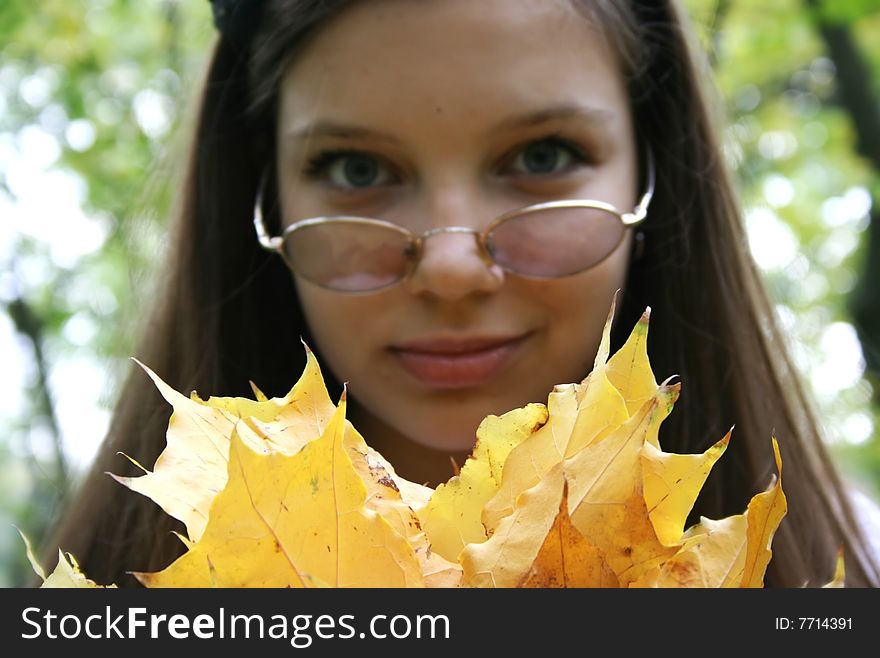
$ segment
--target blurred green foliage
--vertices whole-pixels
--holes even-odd
[[[56,0],[5,0],[0,6],[0,322],[18,343],[0,343],[4,362],[20,362],[24,392],[19,406],[0,418],[0,587],[26,583],[30,568],[13,522],[38,543],[59,500],[76,479],[80,435],[68,437],[61,403],[70,390],[53,385],[53,377],[67,363],[92,362],[102,375],[96,402],[107,412],[134,345],[145,300],[149,298],[164,243],[164,229],[186,143],[183,139],[214,32],[208,1]],[[848,112],[839,103],[836,72],[806,0],[684,0],[700,40],[710,56],[720,98],[726,152],[735,168],[750,231],[762,237],[755,248],[798,362],[811,383],[831,445],[850,475],[876,496],[880,479],[880,419],[876,386],[858,371],[842,379],[827,361],[853,336],[848,300],[863,273],[870,198],[880,199],[879,171],[856,151],[857,134]],[[98,232],[97,248],[62,258],[45,235],[20,217],[13,222],[2,219],[28,195],[24,159],[39,150],[40,174],[63,172],[88,226]],[[880,94],[880,12],[877,0],[820,2],[820,18],[845,26],[871,69],[870,87]],[[35,218],[33,223],[60,229],[61,216]]]
[[[771,295],[777,304],[797,362],[809,379],[832,450],[851,477],[876,498],[880,481],[880,380],[875,372],[837,382],[833,361],[852,332],[851,298],[865,273],[870,209],[877,218],[880,204],[880,172],[877,164],[858,152],[859,136],[850,111],[842,103],[837,71],[817,26],[820,20],[843,28],[868,66],[869,77],[863,82],[874,105],[867,110],[880,118],[880,3],[876,0],[840,0],[836,1],[780,0],[770,3],[753,0],[686,0],[702,43],[711,55],[718,88],[724,100],[728,152],[734,164],[749,229],[767,237],[765,248],[776,256],[764,270]],[[875,336],[873,344],[864,343],[863,350],[880,350],[880,337]],[[880,291],[873,291],[874,307],[880,314]],[[794,247],[794,258],[784,263],[788,246]]]
[[[104,388],[94,393],[105,410],[113,404],[114,393],[133,350],[143,306],[150,295],[164,241],[163,230],[172,202],[173,184],[186,145],[174,137],[189,115],[214,33],[209,2],[94,0],[73,3],[62,0],[5,0],[0,7],[0,215],[26,193],[27,181],[22,181],[22,157],[33,144],[48,152],[44,169],[63,173],[78,186],[81,209],[104,235],[100,249],[59,261],[44,233],[19,219],[0,250],[0,309],[23,308],[34,318],[33,335],[20,335],[20,348],[33,367],[26,368],[24,403],[15,415],[0,419],[0,527],[0,586],[22,583],[29,569],[13,522],[38,543],[57,504],[80,470],[55,458],[59,446],[65,445],[68,463],[78,449],[49,416],[36,366],[35,344],[39,343],[50,379],[48,404],[55,407],[66,392],[51,387],[51,373],[56,364],[92,360],[105,375]],[[50,228],[67,218],[33,218]]]

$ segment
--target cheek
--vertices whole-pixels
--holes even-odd
[[[358,318],[369,317],[370,310],[362,308],[366,305],[363,298],[349,297],[323,290],[314,286],[297,281],[296,283],[303,314],[315,345],[309,346],[316,351],[321,367],[329,367],[339,382],[351,380],[358,372],[359,357],[365,352],[364,345],[368,330]]]
[[[558,382],[580,380],[590,371],[615,293],[625,286],[628,263],[629,245],[627,241],[618,251],[596,268],[572,277],[556,281],[547,286],[542,297],[548,323],[548,343],[549,361],[558,363],[566,376]]]

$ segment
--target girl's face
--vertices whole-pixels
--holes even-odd
[[[559,199],[598,199],[630,212],[637,197],[637,155],[626,89],[614,57],[595,27],[565,1],[509,0],[375,0],[355,3],[324,26],[306,45],[283,76],[278,124],[279,186],[285,224],[313,216],[354,215],[386,219],[421,233],[433,227],[460,226],[482,229],[501,213],[522,206]],[[580,381],[590,370],[614,292],[624,285],[630,247],[629,233],[611,256],[589,271],[553,280],[527,280],[508,273],[483,259],[473,235],[447,232],[428,238],[420,263],[410,277],[395,287],[356,296],[325,290],[298,277],[295,284],[321,360],[348,388],[357,405],[355,422],[369,441],[401,436],[431,449],[462,453],[472,448],[478,423],[488,414],[499,414],[531,402],[545,402],[554,384]]]

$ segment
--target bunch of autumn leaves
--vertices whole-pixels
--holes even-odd
[[[581,383],[555,386],[547,401],[486,418],[478,428],[476,446],[458,474],[434,490],[401,478],[346,419],[345,394],[337,406],[330,400],[316,359],[310,351],[302,377],[285,397],[269,399],[254,387],[256,399],[184,397],[144,367],[172,408],[165,449],[152,470],[137,478],[115,477],[121,484],[152,499],[186,527],[186,553],[161,572],[135,574],[149,587],[762,587],[774,532],[787,511],[780,478],[752,498],[745,513],[718,520],[705,518],[685,531],[685,521],[711,469],[727,448],[730,432],[702,454],[674,454],[661,451],[657,432],[679,395],[680,383],[656,383],[646,354],[649,308],[619,352],[608,358],[612,307],[592,371]],[[74,563],[62,558],[53,578],[91,584]],[[781,473],[779,450],[773,439],[777,470]]]

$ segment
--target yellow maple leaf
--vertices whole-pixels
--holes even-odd
[[[411,545],[380,516],[364,506],[368,491],[354,468],[344,444],[346,404],[343,398],[322,437],[307,444],[296,456],[279,453],[261,454],[251,449],[233,433],[230,452],[228,484],[213,502],[208,523],[200,541],[188,544],[189,551],[161,572],[135,574],[143,584],[152,587],[308,587],[312,586],[349,587],[412,587],[424,585],[419,566]]]
[[[459,587],[463,572],[457,562],[449,561],[433,548],[415,510],[424,507],[433,491],[428,487],[410,482],[396,475],[392,466],[376,451],[368,446],[363,438],[351,424],[347,422],[344,441],[354,468],[367,488],[367,497],[364,503],[365,507],[378,513],[400,535],[406,538],[413,549],[427,587]]]
[[[151,472],[129,457],[146,474],[138,477],[111,476],[125,486],[152,499],[168,514],[185,523],[189,540],[196,541],[201,537],[208,519],[208,511],[214,498],[226,485],[230,438],[234,429],[242,439],[256,449],[270,450],[293,454],[309,441],[320,436],[335,411],[335,406],[329,399],[319,367],[313,353],[307,348],[307,364],[302,376],[286,396],[270,400],[260,393],[263,401],[212,397],[204,401],[194,394],[189,399],[166,384],[149,368],[138,362],[151,378],[164,398],[173,408],[167,432],[167,444]]]
[[[486,502],[496,494],[502,481],[502,466],[513,448],[520,444],[547,421],[548,413],[545,405],[531,404],[523,408],[511,411],[501,417],[489,416],[481,424],[477,432],[477,440],[473,453],[465,462],[459,474],[437,488],[427,503],[419,512],[419,518],[432,545],[434,550],[449,560],[457,560],[460,552],[467,544],[484,541],[488,536],[482,521],[482,513]]]
[[[753,496],[745,513],[716,521],[704,518],[684,534],[677,552],[656,569],[644,574],[631,585],[641,587],[762,587],[764,575],[771,556],[770,543],[774,534],[786,512],[785,496],[781,488],[781,461],[777,443],[774,437],[773,444],[778,476],[766,491]],[[708,454],[720,446],[720,442],[703,454]]]
[[[731,431],[701,455],[666,453],[649,442],[644,443],[641,454],[644,496],[650,518],[660,542],[667,547],[679,544],[686,520],[712,467],[724,452],[730,440]]]
[[[765,492],[754,495],[745,513],[719,520],[706,519],[685,530],[684,523],[713,465],[724,455],[731,432],[701,454],[681,455],[661,451],[658,428],[672,410],[682,385],[669,379],[657,385],[646,350],[650,309],[646,310],[622,348],[609,359],[612,304],[591,373],[580,383],[559,384],[549,395],[546,405],[535,403],[482,421],[473,451],[458,474],[434,490],[400,477],[345,418],[345,396],[338,406],[330,401],[316,360],[310,351],[303,374],[287,396],[270,400],[252,383],[256,399],[183,397],[145,368],[173,409],[166,447],[152,471],[139,478],[117,478],[123,484],[150,497],[187,526],[186,553],[161,572],[135,574],[146,586],[397,587],[760,587],[770,558],[772,538],[787,510],[781,487],[781,457],[773,437],[778,477]],[[831,586],[842,579],[842,567]],[[79,570],[65,561],[72,574]]]
[[[600,550],[588,542],[572,523],[568,511],[567,483],[563,489],[558,512],[553,526],[548,533],[540,550],[524,580],[520,583],[520,587],[614,588],[619,587],[619,582],[613,571],[604,559]]]
[[[606,322],[592,371],[576,389],[578,401],[578,412],[572,432],[565,446],[564,457],[570,457],[589,444],[602,439],[625,422],[629,418],[626,402],[621,393],[612,383],[607,376],[607,364],[610,347],[610,330],[616,306],[613,302]]]
[[[823,588],[845,588],[845,576],[844,553],[842,546],[838,551],[834,575],[831,581],[824,585]]]
[[[660,565],[646,571],[637,579],[631,583],[629,587],[682,588],[721,588],[736,587],[740,584],[745,555],[747,521],[744,514],[717,520],[702,517],[699,523],[685,533],[678,551]]]
[[[490,534],[502,519],[513,510],[518,495],[535,484],[560,461],[573,455],[587,445],[608,435],[628,419],[631,407],[635,410],[657,390],[645,348],[649,315],[647,310],[621,350],[609,361],[610,333],[616,305],[612,303],[591,373],[579,384],[557,385],[548,398],[549,419],[534,435],[513,449],[504,465],[504,477],[497,494],[485,505],[482,521]]]
[[[482,514],[482,521],[488,533],[492,533],[503,518],[511,513],[520,494],[533,486],[562,459],[577,416],[577,392],[574,384],[557,385],[549,395],[547,404],[548,420],[536,433],[511,450],[503,467],[503,477],[497,492],[485,505]]]
[[[579,587],[617,586],[616,578],[605,562],[597,548],[589,543],[571,524],[568,513],[567,487],[561,462],[536,485],[522,494],[518,499],[516,509],[502,520],[495,532],[486,542],[467,546],[462,553],[461,559],[466,585],[472,587],[545,587],[556,586]]]
[[[781,475],[782,465],[778,444],[775,435],[772,440],[777,472],[776,481],[764,492],[754,496],[750,502],[746,513],[748,524],[747,533],[748,539],[746,560],[743,570],[742,587],[763,587],[763,576],[772,555],[770,546],[774,534],[787,510],[787,502],[781,486]]]
[[[47,577],[45,571],[35,557],[32,546],[28,538],[21,530],[17,529],[25,545],[27,558],[35,572],[42,581],[41,588],[104,588],[88,578],[83,574],[76,560],[71,554],[58,550],[58,562],[53,572]],[[116,586],[111,584],[111,588]]]
[[[55,569],[44,581],[40,588],[83,588],[87,589],[104,587],[85,577],[76,560],[71,554],[63,552],[59,549],[59,558]],[[115,588],[115,585],[110,585],[111,588]]]
[[[650,316],[650,306],[642,315],[625,343],[608,361],[605,369],[606,377],[623,399],[629,416],[635,414],[647,400],[655,394],[657,384],[649,362],[647,351],[647,339]]]
[[[679,392],[680,384],[664,384],[656,389],[654,395],[624,424],[603,440],[593,443],[565,462],[566,479],[569,483],[569,502],[571,518],[576,528],[594,545],[600,549],[623,586],[640,577],[642,573],[673,553],[658,540],[642,492],[640,456],[645,440],[667,416]]]
[[[536,558],[545,539],[552,527],[559,508],[564,481],[562,475],[561,466],[557,466],[537,484],[523,493],[518,499],[516,508],[500,522],[494,533],[487,541],[468,545],[462,551],[460,559],[464,573],[464,585],[470,587],[515,587],[521,582]]]

